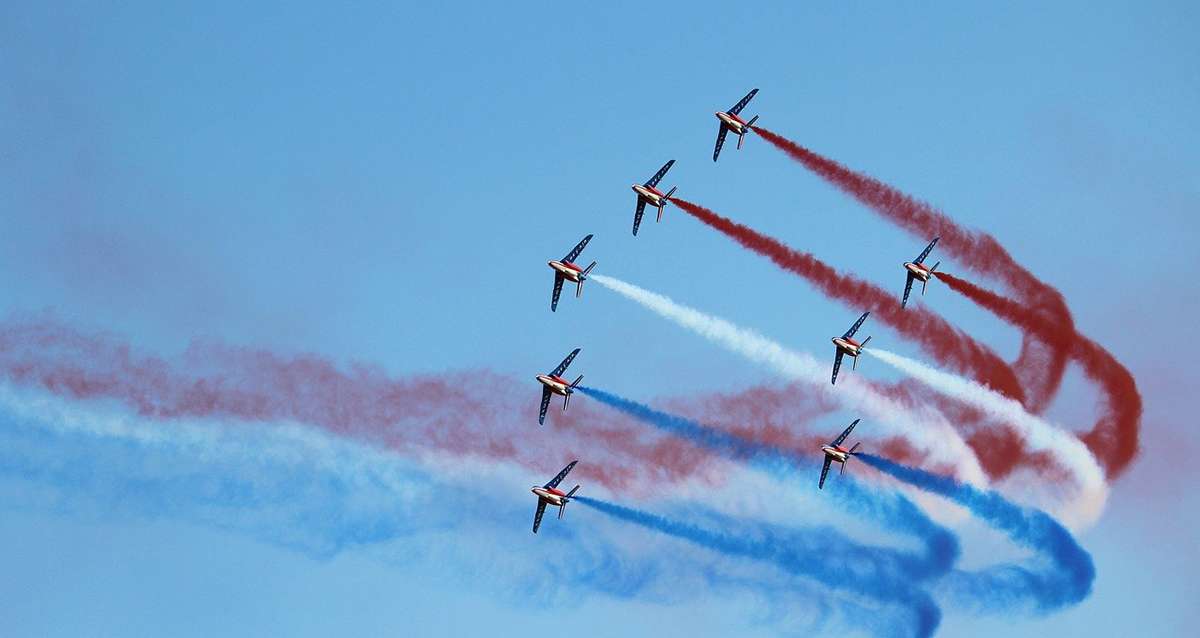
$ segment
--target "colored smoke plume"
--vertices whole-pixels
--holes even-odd
[[[1036,334],[1069,353],[1072,359],[1079,362],[1085,375],[1102,389],[1104,397],[1104,408],[1099,419],[1092,429],[1081,438],[1104,464],[1110,477],[1120,476],[1138,452],[1142,400],[1133,377],[1107,350],[1092,340],[1077,333],[1071,325],[1058,324],[1016,302],[948,273],[936,273],[950,288],[1009,323],[1024,331]]]
[[[707,225],[730,237],[743,246],[768,258],[781,268],[805,278],[826,295],[844,302],[857,312],[869,309],[876,318],[918,344],[934,358],[1018,400],[1024,401],[1023,391],[1014,373],[1004,361],[987,347],[951,325],[939,316],[920,308],[902,308],[896,295],[867,282],[837,270],[808,253],[797,251],[779,241],[720,215],[706,208],[675,197],[674,202],[683,210]]]

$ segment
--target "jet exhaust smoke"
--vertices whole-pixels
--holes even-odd
[[[997,492],[977,489],[946,477],[933,474],[867,453],[858,455],[867,464],[901,481],[949,499],[963,506],[1018,544],[1049,558],[1052,567],[1047,571],[1011,565],[1006,565],[971,573],[957,572],[947,579],[944,591],[969,604],[980,604],[993,611],[1031,603],[1037,612],[1047,612],[1082,601],[1089,595],[1095,576],[1095,568],[1090,554],[1080,546],[1068,530],[1044,512],[1011,503]]]
[[[790,530],[762,523],[749,526],[714,512],[709,512],[706,518],[715,521],[721,529],[715,530],[590,497],[575,497],[579,502],[607,515],[666,535],[684,540],[724,555],[752,559],[771,564],[788,573],[813,578],[832,588],[903,606],[910,610],[911,617],[904,635],[931,636],[940,623],[941,612],[930,596],[894,568],[894,551],[860,546],[832,529]],[[883,622],[874,630],[885,635],[891,633]]]
[[[1073,319],[1061,293],[1039,279],[1018,263],[993,236],[965,229],[936,208],[870,176],[857,172],[766,129],[753,127],[763,138],[817,175],[892,222],[922,238],[941,235],[943,249],[980,274],[998,279],[1014,291],[1027,316],[1035,316],[1065,332],[1069,328],[1072,338],[1095,346],[1078,345],[1068,348],[1055,339],[1027,332],[1016,370],[1025,376],[1023,384],[1027,394],[1026,404],[1034,413],[1043,410],[1060,386],[1069,354],[1074,355],[1086,369],[1090,364],[1099,377],[1092,377],[1108,395],[1107,403],[1112,409],[1085,439],[1105,465],[1109,477],[1115,479],[1126,471],[1137,454],[1142,401],[1132,376],[1127,369],[1099,345],[1075,332]],[[981,296],[973,296],[961,287],[956,289],[989,310],[998,312],[998,305],[987,306]],[[952,287],[952,282],[938,273]]]
[[[1103,473],[1095,458],[1084,444],[1070,432],[1065,431],[1026,411],[1019,403],[975,382],[882,349],[875,348],[864,351],[934,389],[976,408],[997,420],[1012,425],[1031,449],[1050,452],[1067,469],[1071,471],[1082,492],[1082,497],[1071,503],[1071,508],[1064,514],[1071,516],[1075,524],[1089,526],[1094,523],[1102,512],[1108,492]]]
[[[1059,324],[1013,300],[1004,297],[951,274],[939,272],[937,276],[950,288],[1009,323],[1027,332],[1035,334],[1066,352],[1080,364],[1086,376],[1098,385],[1105,396],[1105,410],[1091,431],[1081,438],[1105,465],[1110,478],[1116,478],[1132,460],[1138,451],[1142,400],[1133,377],[1107,350],[1092,340],[1077,333],[1071,324]]]
[[[780,268],[805,278],[826,295],[844,302],[856,311],[869,310],[879,319],[919,345],[932,356],[1018,400],[1024,400],[1023,391],[1012,369],[991,350],[929,311],[919,308],[901,309],[897,295],[848,274],[840,272],[810,254],[792,249],[778,240],[735,222],[699,205],[677,198],[675,202],[680,208],[705,224],[723,233],[750,250],[768,258]]]
[[[849,376],[835,393],[828,384],[830,363],[817,361],[809,355],[792,351],[758,333],[675,302],[669,298],[606,275],[594,275],[590,278],[600,285],[636,302],[659,315],[757,363],[766,365],[785,378],[806,383],[826,397],[850,408],[860,410],[877,422],[890,426],[893,431],[906,437],[917,447],[928,452],[932,461],[950,464],[964,480],[976,484],[986,484],[986,479],[978,460],[962,438],[940,415],[930,410],[918,410],[881,393],[868,384]]]

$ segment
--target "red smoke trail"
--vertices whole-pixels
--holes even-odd
[[[1074,323],[1061,293],[1042,282],[1023,267],[990,235],[966,230],[931,205],[916,199],[874,178],[852,170],[766,129],[754,127],[763,138],[819,176],[893,222],[927,241],[934,236],[942,236],[939,248],[967,263],[975,271],[999,279],[1015,291],[1025,304],[1046,315],[1048,320],[1069,327]],[[1067,352],[1063,349],[1026,337],[1016,367],[1027,395],[1024,405],[1033,412],[1042,411],[1057,391],[1065,371]]]
[[[1043,315],[1031,311],[1019,303],[947,273],[938,272],[938,277],[953,289],[1012,325],[1033,334],[1069,353],[1071,358],[1079,362],[1086,376],[1098,385],[1106,396],[1106,405],[1102,415],[1091,431],[1081,437],[1097,457],[1103,462],[1110,477],[1116,477],[1125,471],[1138,451],[1142,401],[1132,376],[1104,347],[1077,333],[1071,326],[1063,326],[1047,320]]]
[[[430,450],[516,462],[539,473],[567,458],[587,459],[577,470],[581,478],[630,493],[653,492],[659,484],[695,480],[713,483],[723,480],[712,453],[678,437],[665,435],[621,414],[577,397],[566,414],[553,405],[543,433],[535,422],[539,387],[485,371],[466,371],[458,375],[392,378],[376,367],[358,364],[340,367],[312,354],[287,357],[261,350],[195,342],[175,361],[138,354],[126,343],[114,337],[83,333],[46,319],[0,322],[0,377],[16,385],[38,387],[71,399],[116,401],[145,416],[166,421],[183,418],[234,419],[248,421],[291,421],[380,444],[403,454]],[[828,435],[824,423],[818,436],[804,433],[805,426],[835,409],[801,387],[755,387],[739,393],[694,397],[670,402],[677,409],[743,436],[811,454]],[[917,463],[921,456],[901,440],[887,440],[885,450]]]
[[[895,295],[869,283],[840,272],[809,254],[794,250],[775,239],[723,217],[708,209],[675,197],[672,202],[707,225],[729,236],[743,246],[770,259],[781,268],[806,278],[827,295],[845,302],[857,311],[870,310],[874,316],[922,346],[934,358],[1019,401],[1024,398],[1020,385],[1009,366],[989,349],[936,315],[920,308],[902,309]]]

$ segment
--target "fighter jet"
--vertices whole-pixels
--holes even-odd
[[[577,485],[567,493],[561,492],[557,487],[579,461],[573,460],[552,479],[542,486],[533,486],[530,491],[538,497],[532,531],[536,534],[540,526],[547,504],[559,507],[558,519],[562,519],[565,511],[565,507],[572,497],[581,486]]]
[[[714,114],[720,122],[716,144],[713,156],[713,162],[717,161],[726,137],[727,133],[731,131],[738,136],[737,148],[741,149],[744,136],[751,128],[759,116],[754,117],[748,122],[742,120],[738,114],[756,94],[759,89],[755,88],[744,97],[727,112],[718,111]]]
[[[677,188],[673,187],[665,195],[655,187],[672,166],[675,160],[670,160],[649,180],[643,184],[635,184],[631,187],[638,196],[633,225],[633,235],[636,236],[647,203],[658,208],[657,222],[661,222],[664,207]]]
[[[844,354],[850,356],[854,359],[852,369],[856,368],[857,358],[871,338],[870,336],[860,344],[851,338],[858,330],[870,313],[866,312],[840,337],[833,337],[832,341],[836,348],[831,383],[835,385]]]
[[[934,273],[940,264],[940,261],[935,263],[932,268],[926,268],[923,264],[924,260],[928,255],[941,237],[935,237],[914,261],[910,262],[905,262],[903,265],[907,272],[907,278],[902,300],[902,308],[905,307],[914,279],[919,279],[922,283],[922,289],[921,294],[923,295],[925,291],[927,282],[931,279]]]
[[[548,374],[535,376],[537,380],[543,385],[541,402],[539,414],[539,425],[543,424],[551,398],[553,393],[564,397],[563,411],[565,412],[569,403],[569,398],[584,376],[580,374],[574,382],[569,383],[561,376],[580,351],[580,348],[576,348],[552,371]]]
[[[856,419],[834,440],[828,445],[822,447],[821,449],[825,456],[819,482],[818,488],[823,490],[823,486],[832,461],[840,462],[841,466],[839,474],[844,473],[845,464],[849,459],[849,457],[855,455],[860,443],[856,443],[848,450],[841,447],[842,444],[859,421],[861,419]]]
[[[555,276],[551,306],[552,312],[556,310],[564,280],[569,280],[577,284],[576,297],[581,296],[583,283],[596,264],[595,260],[584,269],[573,263],[594,235],[588,234],[560,261],[552,260],[548,262],[549,267],[555,272]]]

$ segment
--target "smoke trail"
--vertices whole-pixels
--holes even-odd
[[[743,246],[770,259],[781,268],[805,278],[826,295],[844,302],[856,311],[869,310],[878,318],[906,337],[915,341],[933,357],[1018,400],[1024,400],[1023,392],[1012,370],[992,351],[938,316],[921,308],[902,309],[896,295],[846,273],[842,273],[808,253],[794,250],[778,240],[735,222],[699,205],[673,197],[674,203],[700,221],[730,237]]]
[[[1107,488],[1101,468],[1088,449],[1073,435],[1025,411],[1020,404],[972,381],[882,349],[874,348],[866,352],[938,391],[958,399],[1000,421],[1012,425],[1031,449],[1050,452],[1073,474],[1082,491],[1082,498],[1075,502],[1071,510],[1076,524],[1090,526],[1101,515],[1107,496]]]
[[[1138,450],[1139,428],[1142,409],[1142,400],[1133,377],[1107,350],[1092,340],[1077,333],[1070,324],[1056,323],[1016,302],[953,275],[939,272],[938,277],[950,287],[1003,320],[1027,332],[1033,333],[1069,353],[1072,359],[1079,362],[1086,376],[1101,388],[1105,397],[1105,409],[1096,424],[1083,438],[1088,447],[1104,462],[1110,477],[1115,477],[1131,462]]]
[[[621,527],[592,520],[588,525],[545,525],[536,538],[528,531],[533,507],[527,491],[510,489],[513,484],[526,485],[526,473],[469,457],[417,461],[305,427],[260,423],[251,428],[188,419],[164,423],[117,413],[82,410],[53,398],[0,388],[0,492],[4,508],[154,519],[165,517],[236,533],[320,559],[350,551],[402,568],[432,569],[477,591],[485,584],[491,593],[521,603],[570,604],[589,591],[625,599],[671,602],[695,592],[752,594],[769,603],[786,599],[794,609],[808,605],[846,607],[846,619],[862,612],[856,606],[828,600],[825,590],[766,574],[756,565],[714,562],[710,556],[645,542],[630,546]]]
[[[640,288],[609,276],[593,274],[590,279],[680,325],[753,361],[767,365],[786,378],[807,383],[824,396],[841,404],[861,411],[874,420],[891,426],[894,432],[902,434],[923,451],[927,451],[935,462],[949,463],[964,480],[976,484],[986,484],[986,478],[974,455],[956,431],[939,415],[927,410],[918,411],[878,392],[867,384],[858,382],[851,376],[844,381],[842,391],[835,393],[828,383],[828,363],[819,363],[809,355],[794,352],[752,331],[677,303],[666,297]]]
[[[111,336],[84,333],[40,316],[0,321],[0,376],[21,387],[37,387],[74,400],[118,400],[140,415],[160,419],[212,418],[245,421],[288,421],[312,425],[335,434],[382,445],[403,453],[431,450],[514,461],[532,469],[540,466],[547,455],[591,453],[596,462],[578,470],[580,476],[615,489],[637,489],[651,481],[686,481],[703,472],[710,454],[672,437],[652,436],[645,428],[583,403],[547,421],[555,436],[519,439],[536,417],[538,387],[484,370],[464,370],[460,375],[391,377],[375,366],[357,363],[341,366],[317,355],[282,355],[260,349],[234,347],[208,342],[193,342],[181,355],[169,358],[140,355],[127,341]],[[768,397],[783,395],[779,390],[758,388],[751,391]],[[463,379],[470,379],[471,392],[460,391]]]
[[[1024,305],[1034,310],[1056,325],[1073,330],[1073,319],[1061,293],[1036,277],[1021,265],[990,235],[964,229],[939,210],[872,177],[852,170],[766,129],[754,127],[763,138],[817,175],[884,217],[925,240],[936,235],[942,236],[942,248],[977,272],[999,279],[1015,291]],[[1015,367],[1025,377],[1022,384],[1027,394],[1026,406],[1035,413],[1043,410],[1058,390],[1065,371],[1068,350],[1027,333],[1023,337],[1022,352]],[[1122,473],[1132,459],[1132,452],[1126,459],[1118,453],[1105,461],[1113,475]]]
[[[799,533],[761,524],[749,529],[730,518],[710,514],[710,519],[717,519],[724,531],[717,531],[589,497],[575,497],[578,501],[614,518],[633,523],[669,536],[682,539],[725,555],[748,558],[768,563],[792,574],[814,578],[826,585],[878,600],[903,605],[911,610],[910,630],[904,635],[931,636],[940,622],[941,612],[925,591],[918,590],[909,576],[890,567],[886,550],[872,550],[883,554],[872,555],[831,529],[824,528]],[[875,632],[885,632],[886,625],[877,623],[870,627]],[[854,555],[859,553],[860,559],[846,558]]]
[[[1095,568],[1091,557],[1064,527],[1044,512],[1015,505],[993,491],[982,491],[949,478],[933,474],[863,452],[859,457],[868,464],[902,481],[947,498],[965,507],[1018,544],[1037,552],[1050,561],[1049,570],[1039,570],[1013,566],[989,569],[975,574],[958,573],[947,581],[943,589],[950,595],[969,604],[978,603],[991,610],[1004,610],[1019,604],[1033,603],[1038,612],[1047,612],[1082,601],[1089,595],[1095,575]]]
[[[602,403],[621,411],[664,431],[685,438],[733,460],[754,462],[792,482],[797,472],[817,477],[820,467],[819,463],[802,461],[791,451],[722,431],[680,416],[659,411],[640,403],[591,387],[580,387],[580,391]],[[957,540],[949,531],[937,525],[901,494],[868,490],[852,479],[841,476],[838,487],[828,486],[842,505],[857,513],[880,522],[892,530],[912,534],[925,544],[925,555],[915,560],[904,560],[904,570],[915,577],[926,578],[949,569],[958,556]]]

